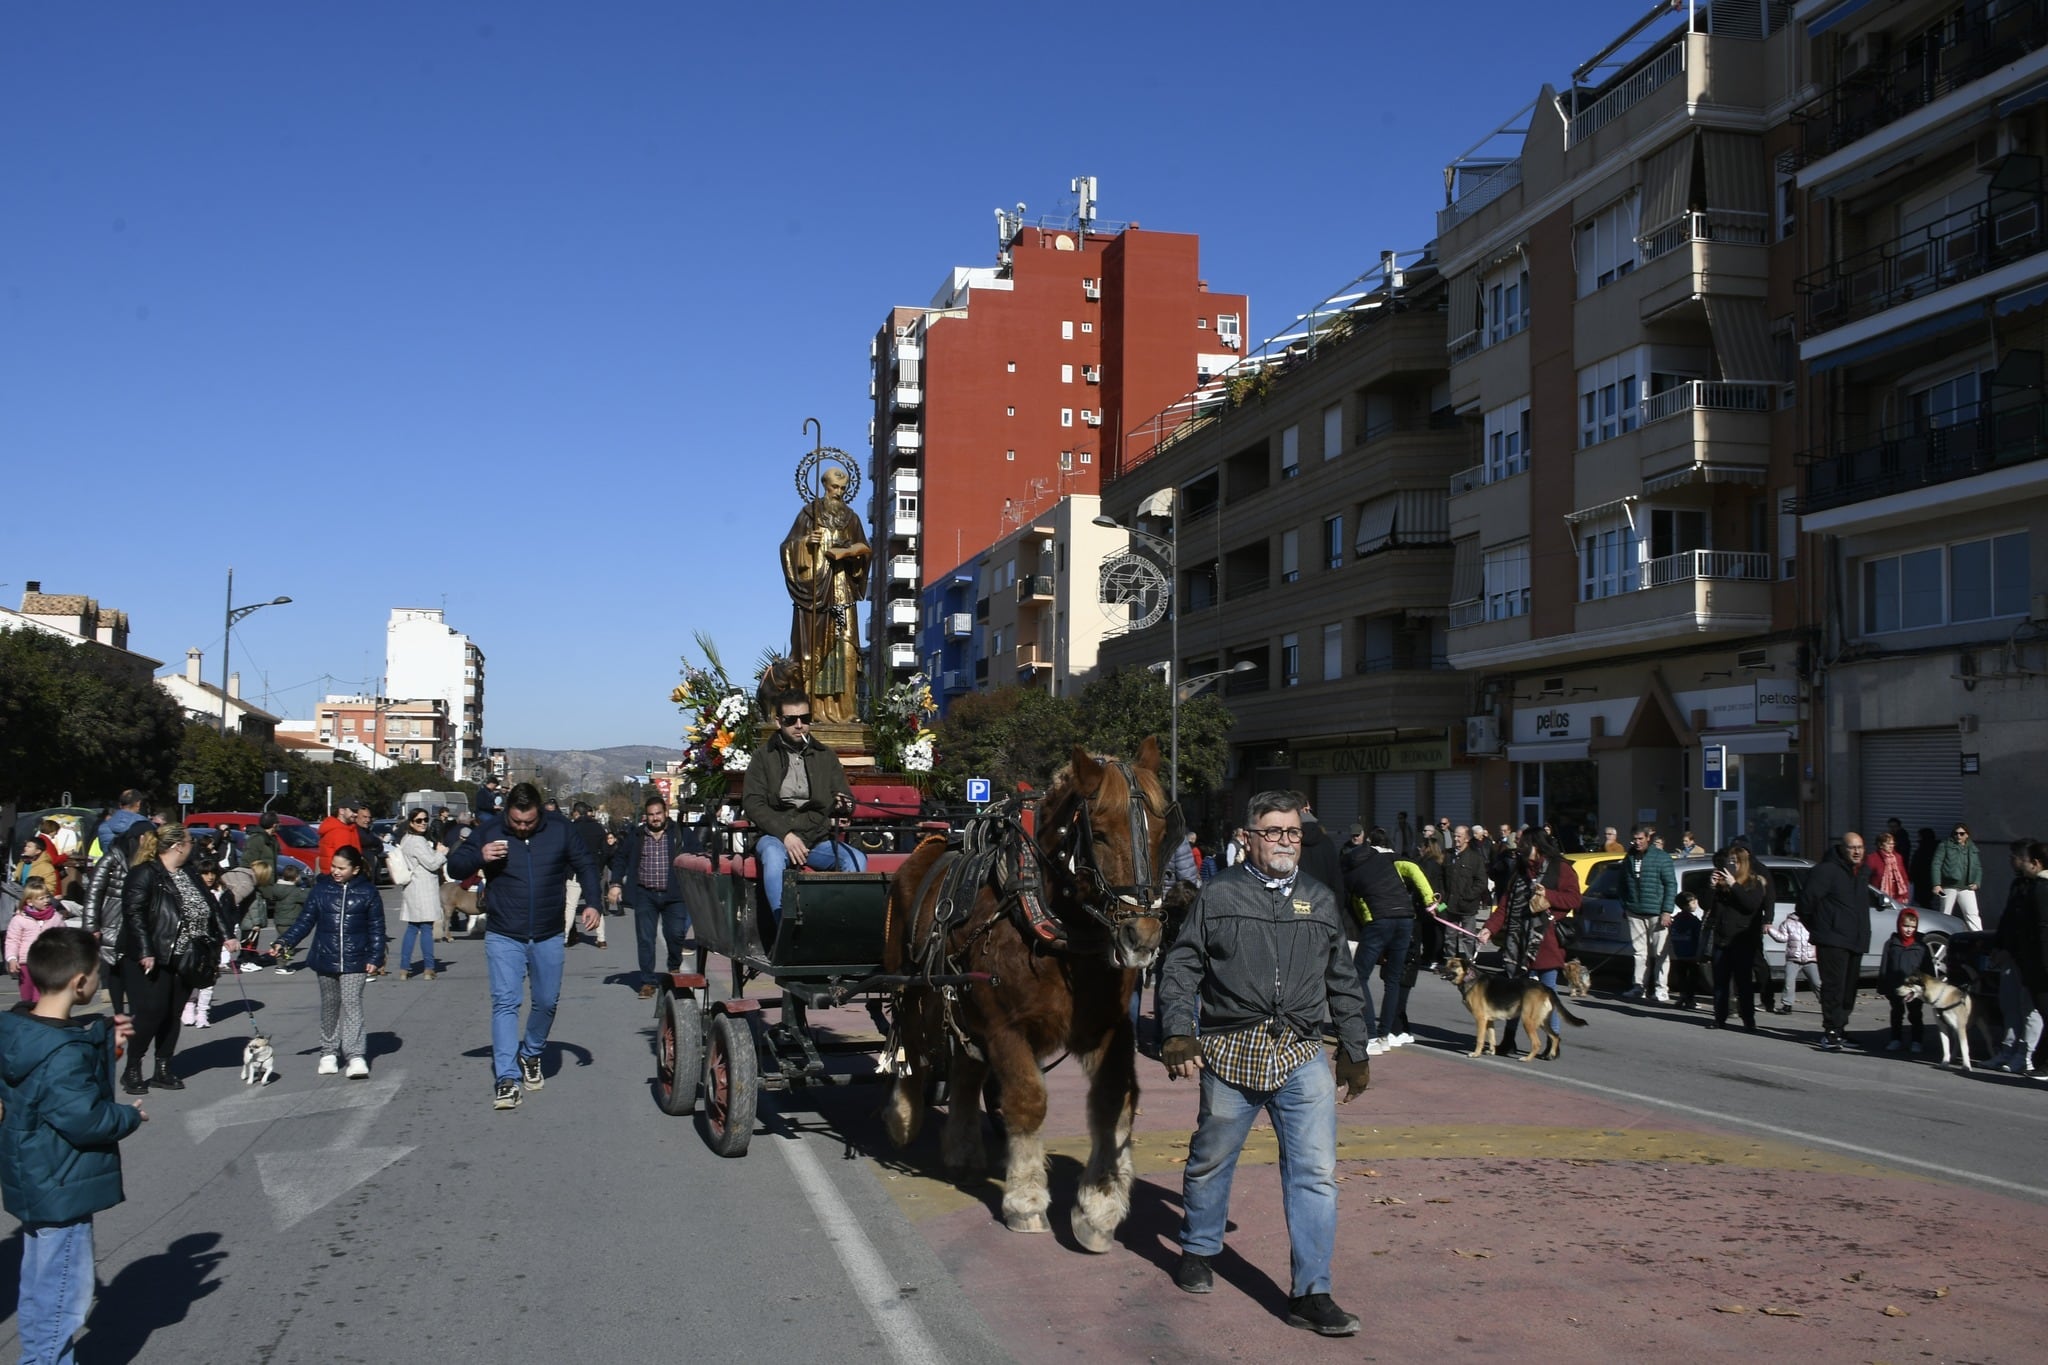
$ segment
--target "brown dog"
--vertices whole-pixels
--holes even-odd
[[[446,942],[452,938],[454,915],[460,914],[465,916],[463,933],[465,937],[481,935],[482,898],[480,892],[466,889],[456,882],[443,881],[440,885],[441,924],[436,927],[441,931],[437,936]]]
[[[1465,958],[1453,956],[1446,960],[1441,974],[1457,988],[1475,1022],[1476,1036],[1471,1056],[1492,1054],[1496,1051],[1494,1024],[1518,1018],[1527,1035],[1537,1045],[1521,1060],[1554,1059],[1561,1054],[1561,1036],[1544,1029],[1553,1010],[1572,1026],[1585,1026],[1586,1021],[1572,1014],[1549,988],[1532,976],[1515,979],[1480,975]]]
[[[1576,999],[1587,998],[1590,994],[1590,972],[1581,960],[1574,958],[1566,962],[1563,971],[1564,980],[1567,986],[1569,998]]]

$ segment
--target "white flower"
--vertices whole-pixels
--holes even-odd
[[[746,772],[751,762],[751,753],[735,748],[727,751],[725,766],[726,771],[736,773],[742,773]]]
[[[902,764],[905,771],[914,772],[924,772],[932,770],[934,757],[932,739],[928,736],[923,736],[904,746],[902,752]]]

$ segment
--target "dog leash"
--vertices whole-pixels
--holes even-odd
[[[268,1042],[268,1038],[261,1028],[256,1018],[251,1000],[241,979],[242,975],[238,954],[236,963],[231,971],[245,1006],[245,1015],[250,1021],[254,1038]]]

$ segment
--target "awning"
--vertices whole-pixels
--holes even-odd
[[[1702,297],[1724,381],[1739,382],[1781,382],[1787,377],[1778,373],[1777,351],[1773,343],[1765,301],[1758,298],[1708,293]]]
[[[1386,547],[1394,536],[1399,496],[1390,494],[1364,504],[1359,511],[1358,529],[1354,545],[1355,552],[1362,556]]]
[[[2048,303],[2048,283],[1999,297],[1993,306],[1996,315],[2002,317]]]
[[[2048,79],[2031,84],[2001,98],[1996,106],[1996,114],[2002,118],[2041,102],[2048,101]]]
[[[1702,156],[1705,164],[1707,205],[1712,209],[1767,215],[1770,211],[1770,183],[1761,139],[1754,135],[1706,130],[1702,135]]]
[[[1982,304],[1972,303],[1937,314],[1850,346],[1812,358],[1809,362],[1809,373],[1821,373],[1876,357],[1966,326],[1982,322],[1984,314]]]
[[[1791,752],[1794,731],[1788,727],[1748,727],[1723,730],[1706,730],[1698,733],[1702,745],[1720,745],[1732,754],[1762,754]]]
[[[1629,507],[1640,500],[1640,495],[1631,494],[1627,496],[1569,512],[1565,516],[1567,524],[1574,526],[1582,522],[1600,519],[1626,512]]]
[[[1645,482],[1643,491],[1646,496],[1694,483],[1715,484],[1737,484],[1761,486],[1767,482],[1767,470],[1761,467],[1707,463],[1701,462],[1658,476]]]
[[[1447,309],[1451,339],[1455,340],[1480,328],[1480,272],[1476,268],[1455,276],[1450,280]]]
[[[1806,30],[1809,37],[1819,36],[1867,7],[1873,0],[1844,0],[1839,4],[1817,16],[1806,20]]]
[[[1688,129],[1677,141],[1653,154],[1645,166],[1639,232],[1646,237],[1662,229],[1685,214],[1689,207],[1695,135]]]
[[[1533,763],[1586,760],[1589,756],[1589,741],[1585,739],[1567,739],[1509,744],[1505,746],[1507,759],[1514,762]]]
[[[1471,536],[1454,541],[1453,573],[1450,602],[1462,602],[1477,599],[1483,595],[1483,563],[1479,537]]]

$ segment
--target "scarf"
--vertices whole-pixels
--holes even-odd
[[[38,921],[47,921],[58,916],[58,906],[53,903],[46,903],[40,907],[29,906],[24,903],[20,908],[19,913]]]

